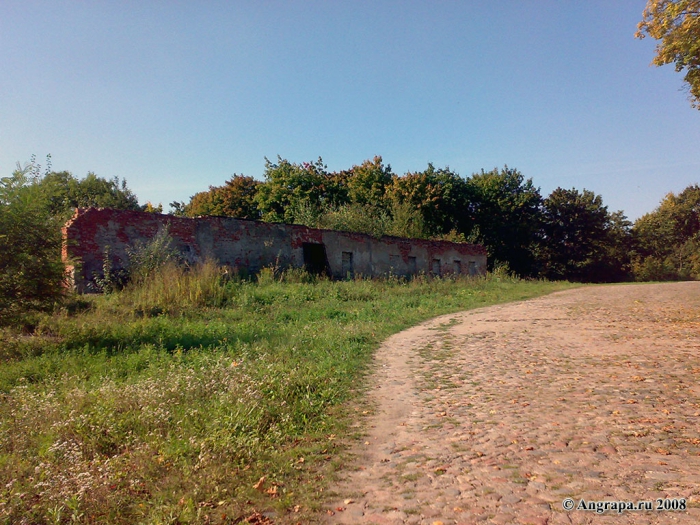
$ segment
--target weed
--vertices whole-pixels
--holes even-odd
[[[300,272],[269,272],[255,283],[206,261],[187,268],[167,261],[141,279],[102,297],[76,298],[76,307],[37,318],[35,336],[4,329],[0,334],[0,395],[0,522],[65,523],[69,521],[123,523],[199,523],[241,520],[259,508],[284,514],[290,508],[316,509],[329,480],[343,464],[344,444],[334,437],[348,434],[357,417],[350,407],[357,406],[366,384],[373,351],[386,336],[432,316],[559,289],[565,285],[503,279],[386,281],[361,279],[336,283]]]

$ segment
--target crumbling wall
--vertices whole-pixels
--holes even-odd
[[[64,228],[64,259],[69,266],[75,287],[80,291],[87,291],[89,281],[102,274],[106,246],[113,269],[124,268],[128,265],[127,248],[153,238],[159,230],[167,225],[174,247],[192,262],[210,256],[221,264],[256,272],[265,266],[304,267],[317,272],[324,272],[335,278],[344,278],[350,275],[381,276],[390,274],[406,276],[418,274],[483,274],[486,270],[486,252],[483,246],[477,245],[384,236],[379,239],[363,234],[309,228],[304,226],[262,222],[219,217],[184,218],[136,211],[88,208],[78,210]]]

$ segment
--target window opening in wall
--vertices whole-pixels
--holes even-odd
[[[471,275],[472,276],[477,274],[476,262],[474,261],[469,261],[468,264],[468,269],[469,275]]]
[[[432,269],[431,267],[432,274],[436,275],[440,275],[441,266],[440,262],[441,263],[440,259],[433,259],[432,262]]]
[[[390,262],[390,267],[393,273],[397,273],[401,265],[401,259],[399,255],[391,255],[389,256]]]
[[[415,256],[409,256],[408,259],[408,272],[411,274],[417,274],[417,261]]]
[[[461,261],[459,260],[454,260],[453,265],[453,273],[457,274],[457,275],[461,274]]]
[[[318,275],[325,273],[330,275],[330,270],[325,249],[325,245],[321,243],[303,243],[302,245],[304,262],[305,268],[309,273]]]
[[[342,251],[342,273],[343,277],[354,277],[353,256],[353,252],[348,252]]]

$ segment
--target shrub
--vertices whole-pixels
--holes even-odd
[[[148,241],[137,241],[133,247],[127,249],[127,253],[129,258],[129,278],[133,281],[138,282],[142,282],[159,270],[169,264],[181,262],[180,254],[172,245],[173,240],[169,233],[169,227],[166,225],[158,230],[155,236]]]
[[[38,166],[33,161],[23,169],[19,166],[12,176],[0,179],[0,324],[18,323],[31,312],[50,310],[63,297],[65,290],[65,270],[61,260],[61,237],[59,224],[49,213],[45,194],[38,183]]]
[[[634,261],[632,265],[632,270],[636,281],[646,282],[649,281],[670,281],[679,280],[682,278],[668,259],[664,259],[652,256],[648,256]]]

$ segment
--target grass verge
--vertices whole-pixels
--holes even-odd
[[[502,276],[473,279],[360,280],[345,282],[318,281],[296,271],[279,276],[272,271],[263,272],[257,282],[228,279],[210,267],[187,274],[172,267],[138,286],[105,296],[77,298],[67,310],[38,319],[32,336],[5,330],[0,336],[0,523],[237,523],[260,510],[276,521],[293,523],[322,504],[328,476],[342,465],[342,439],[352,417],[348,409],[361,392],[374,348],[388,335],[428,318],[450,312],[531,297],[572,286],[567,283],[523,281]]]

